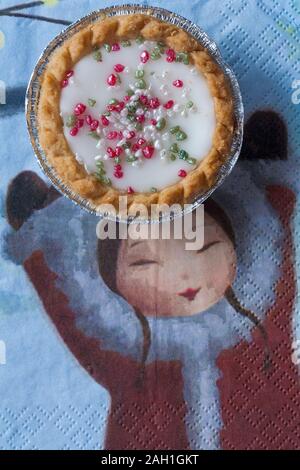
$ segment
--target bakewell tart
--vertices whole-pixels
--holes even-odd
[[[38,130],[40,142],[48,160],[63,183],[94,206],[110,203],[118,207],[119,196],[126,194],[129,207],[136,203],[153,204],[189,203],[202,192],[208,190],[215,182],[218,171],[229,155],[234,128],[233,101],[229,82],[223,72],[206,49],[183,29],[150,16],[141,14],[130,14],[101,19],[79,31],[61,45],[51,57],[41,78],[41,91],[38,110]]]

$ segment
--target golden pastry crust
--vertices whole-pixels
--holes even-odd
[[[215,104],[216,124],[212,147],[209,153],[194,170],[190,171],[184,179],[156,193],[135,193],[128,196],[128,206],[133,206],[137,203],[142,203],[146,205],[157,204],[189,203],[200,193],[210,188],[214,183],[218,170],[228,156],[231,145],[234,127],[233,104],[230,86],[225,76],[209,53],[193,38],[183,30],[174,25],[168,24],[150,16],[139,14],[134,14],[102,19],[81,30],[64,43],[51,58],[42,77],[41,93],[38,111],[39,133],[40,143],[49,161],[62,181],[75,192],[95,206],[108,203],[112,204],[118,209],[120,191],[112,187],[108,187],[86,172],[83,166],[77,162],[64,136],[63,123],[60,114],[60,103],[61,83],[67,70],[71,69],[82,57],[90,53],[97,46],[142,36],[147,40],[162,41],[169,47],[178,52],[189,52],[192,64],[206,77]]]

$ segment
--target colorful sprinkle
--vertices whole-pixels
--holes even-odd
[[[114,71],[118,73],[120,73],[124,71],[125,66],[121,64],[118,64],[114,65]]]
[[[143,51],[140,55],[140,59],[142,63],[146,63],[149,59],[150,57],[149,52],[145,50],[146,51]]]
[[[167,101],[164,105],[165,110],[166,109],[171,109],[174,105],[174,101],[172,100]]]
[[[148,159],[152,158],[154,151],[155,150],[153,146],[148,145],[144,147],[142,151],[143,155],[146,159]]]
[[[77,127],[73,127],[70,131],[70,135],[73,137],[77,135],[78,133],[78,129]]]
[[[114,43],[113,45],[112,43],[111,50],[115,52],[115,51],[119,51],[120,49],[120,45],[118,43]]]
[[[97,49],[95,50],[94,50],[93,54],[93,58],[98,62],[102,62],[102,54],[100,50],[101,49]]]
[[[112,51],[111,50],[111,45],[106,43],[106,44],[103,45],[104,49],[108,52]]]
[[[178,88],[184,87],[183,86],[183,81],[179,79],[173,81],[173,86],[177,87]]]
[[[91,98],[88,99],[88,104],[90,107],[94,107],[96,103],[96,100]]]
[[[83,103],[79,103],[75,106],[74,113],[77,117],[78,116],[84,113],[86,109],[86,107]]]
[[[115,86],[117,82],[117,76],[113,74],[110,74],[107,79],[107,81],[108,85],[113,86]]]
[[[70,128],[74,127],[76,123],[77,119],[76,116],[72,115],[71,115],[66,118],[65,125]]]

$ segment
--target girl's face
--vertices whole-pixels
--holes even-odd
[[[204,231],[204,245],[199,251],[185,250],[186,239],[178,240],[173,239],[167,240],[122,240],[117,263],[117,288],[121,295],[135,308],[147,316],[186,316],[195,314],[206,310],[217,302],[223,297],[226,290],[234,280],[236,268],[236,256],[233,245],[224,231],[211,216],[205,214]]]

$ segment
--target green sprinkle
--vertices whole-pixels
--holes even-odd
[[[115,156],[114,161],[116,164],[120,164],[121,160],[121,158],[120,157],[116,157]]]
[[[129,114],[128,116],[127,114],[127,120],[130,122],[134,122],[136,118],[135,117],[133,114]]]
[[[103,169],[105,168],[98,168],[96,173],[95,173],[96,175],[99,179],[103,177],[106,173],[107,172]]]
[[[110,52],[111,50],[111,45],[107,43],[103,45],[103,46],[107,52]]]
[[[110,178],[105,175],[106,176],[102,176],[101,178],[101,182],[109,186],[111,185],[111,181]]]
[[[145,89],[146,87],[146,83],[144,79],[143,78],[136,81],[138,82],[135,82],[135,87],[139,89]]]
[[[97,133],[96,131],[92,131],[88,133],[89,136],[95,139],[99,140],[100,138],[100,137]]]
[[[157,188],[153,187],[151,187],[150,190],[150,192],[155,193],[157,192]]]
[[[132,89],[128,89],[126,92],[126,95],[130,97],[134,95],[134,93]]]
[[[162,119],[159,119],[155,127],[160,131],[164,129],[166,125],[166,119],[164,118],[160,118]]]
[[[131,154],[130,156],[129,154],[126,158],[126,160],[128,163],[132,163],[136,161],[137,160],[137,156],[136,158],[135,156]]]
[[[144,70],[140,69],[139,69],[135,71],[135,77],[140,79],[141,78],[145,77],[144,76]]]
[[[108,117],[112,114],[108,111],[104,111],[106,112],[103,112],[103,115],[107,117]]]
[[[179,158],[183,160],[187,160],[189,157],[188,151],[187,153],[185,150],[180,150],[179,153]]]
[[[159,51],[160,53],[164,53],[166,48],[166,46],[162,41],[158,41],[157,43],[157,47],[155,49]]]
[[[131,147],[131,143],[130,142],[126,142],[122,145],[123,149],[127,149]]]
[[[180,130],[180,132],[179,130],[176,134],[176,140],[178,141],[182,141],[186,139],[187,138],[187,134],[184,132]]]
[[[102,62],[102,54],[100,50],[101,49],[95,49],[93,53],[93,58],[98,62]]]
[[[70,128],[74,127],[77,121],[77,120],[76,116],[72,115],[71,115],[66,118],[65,125]]]
[[[181,62],[187,65],[189,64],[189,57],[188,53],[183,52],[179,52],[177,53],[176,54],[176,62]]]
[[[183,53],[182,56],[183,59],[182,60],[185,65],[188,65],[190,61],[189,58],[189,54],[187,53]]]
[[[121,84],[121,78],[119,74],[117,73],[116,75],[118,85],[119,84]]]
[[[170,132],[171,134],[175,134],[180,131],[180,126],[175,126],[171,128],[170,127]]]
[[[143,127],[142,123],[138,122],[136,122],[134,127],[135,127],[136,130],[140,131],[144,128]]]
[[[170,151],[174,153],[178,153],[179,152],[179,148],[177,144],[178,143],[175,143],[170,146]]]
[[[177,158],[176,154],[172,153],[169,155],[169,157],[171,161],[175,161]]]
[[[94,107],[96,103],[96,100],[91,98],[88,99],[88,104],[90,107]]]
[[[96,164],[97,168],[101,168],[101,170],[104,166],[104,163],[102,161],[98,160],[97,162],[96,160]]]
[[[143,44],[144,42],[144,40],[143,35],[142,37],[141,35],[136,38],[136,43],[139,44]]]
[[[109,100],[109,104],[112,105],[117,104],[120,102],[115,98],[111,98],[113,99]]]
[[[127,47],[131,46],[131,42],[128,40],[123,40],[122,42],[121,40],[121,44],[123,47]]]
[[[190,165],[194,165],[198,162],[197,161],[196,159],[191,157],[192,158],[188,158],[187,161]]]
[[[135,113],[137,108],[137,106],[136,105],[132,103],[128,103],[126,106],[126,109],[127,107],[129,113]]]
[[[186,108],[189,109],[193,107],[193,102],[192,101],[188,101],[186,104]]]
[[[151,59],[153,60],[157,60],[162,57],[161,56],[159,49],[155,48],[150,54]]]

